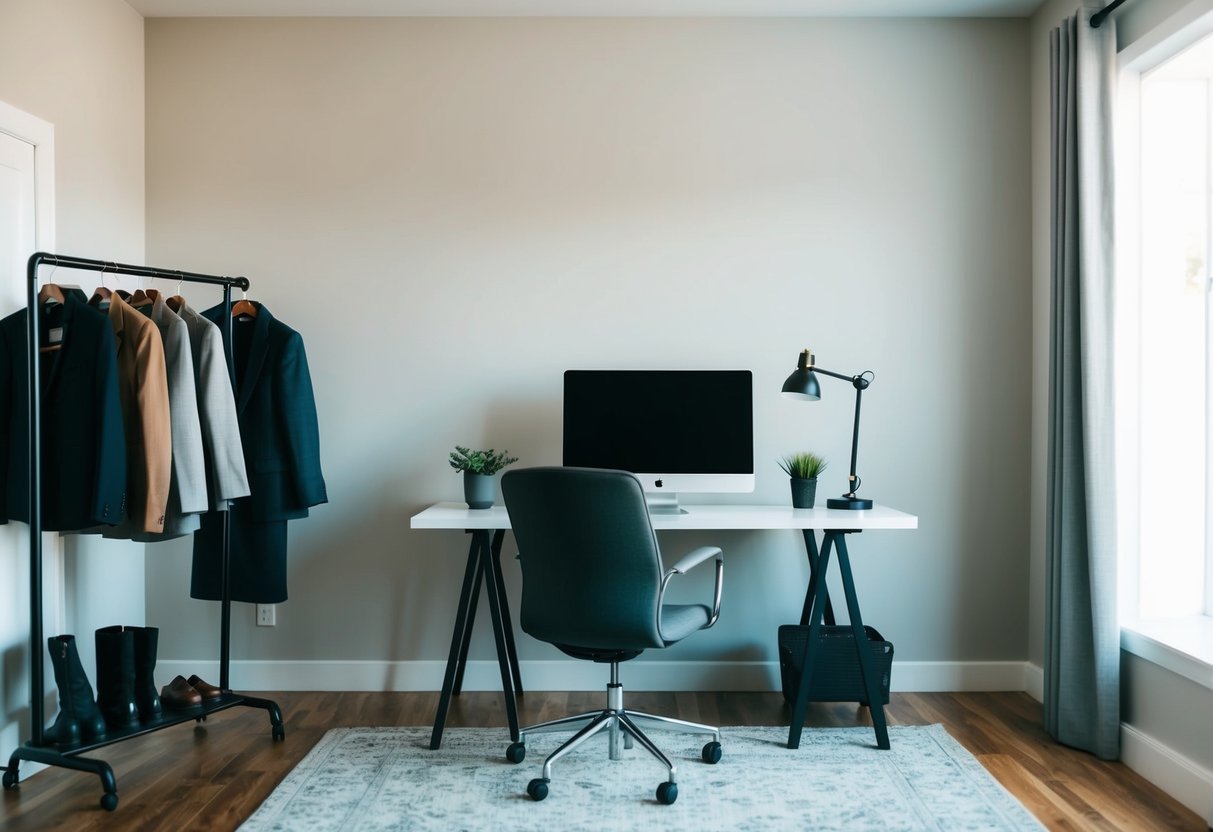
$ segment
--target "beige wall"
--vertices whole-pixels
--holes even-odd
[[[77,255],[138,262],[144,260],[144,63],[142,18],[121,0],[0,0],[0,100],[53,124],[55,132],[56,218],[57,250]],[[67,544],[67,631],[78,635],[85,672],[95,680],[92,630],[108,624],[143,624],[144,608],[143,545],[72,539]],[[27,737],[28,643],[0,644],[4,667],[0,668],[0,730],[6,755],[16,738],[16,722]],[[25,575],[15,560],[27,558],[27,549],[9,545],[10,534],[0,527],[0,582]],[[79,284],[89,291],[96,285],[96,275],[59,271],[54,280]],[[0,279],[21,281],[18,297],[24,297],[25,275],[0,275]]]
[[[237,606],[233,656],[241,660],[444,661],[466,544],[462,534],[409,531],[408,516],[429,502],[461,493],[444,457],[454,443],[507,447],[528,464],[560,462],[560,372],[569,367],[749,367],[755,371],[757,503],[787,500],[778,455],[809,446],[833,460],[825,491],[842,490],[853,398],[841,383],[817,406],[796,406],[776,394],[800,347],[813,346],[825,368],[878,375],[865,400],[860,468],[869,495],[922,516],[919,532],[865,534],[852,543],[867,618],[896,641],[899,660],[1022,661],[1027,646],[1028,368],[1023,361],[1030,301],[1027,21],[395,20],[148,20],[148,252],[154,261],[251,276],[254,296],[304,335],[317,391],[330,503],[291,526],[290,601],[280,607],[276,629],[254,629],[251,610]],[[806,569],[797,535],[725,533],[668,538],[674,551],[712,538],[726,546],[730,566],[722,622],[667,658],[772,661],[776,626],[797,616]],[[163,656],[212,659],[217,605],[186,601],[190,546],[179,542],[148,550],[148,618],[164,627]],[[555,658],[553,651],[524,637],[522,659]],[[472,659],[491,657],[491,639],[479,629]],[[517,571],[507,558],[507,581],[516,593]],[[195,291],[199,307],[217,296]]]

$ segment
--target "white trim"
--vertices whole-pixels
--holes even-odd
[[[1121,723],[1121,760],[1127,766],[1180,802],[1213,826],[1213,772],[1170,748],[1164,744],[1126,723]]]
[[[1123,49],[1117,56],[1121,69],[1143,72],[1192,45],[1213,31],[1213,0],[1193,0]]]
[[[0,101],[0,131],[33,145],[35,152],[35,242],[36,250],[53,251],[55,246],[55,201],[54,128],[52,124]]]
[[[1196,616],[1183,619],[1143,622],[1133,625],[1121,625],[1121,649],[1147,660],[1213,691],[1213,617]]]
[[[230,662],[231,684],[235,690],[260,691],[440,691],[446,662],[442,661],[239,661]],[[777,662],[637,661],[626,664],[621,670],[625,686],[632,691],[780,691],[779,668]],[[894,692],[991,691],[1024,691],[1029,664],[1016,661],[966,662],[895,662],[890,676]],[[605,670],[591,663],[572,660],[522,660],[520,670],[526,690],[590,691],[605,687]],[[211,683],[218,683],[218,662],[211,660],[160,660],[156,669],[157,682],[165,682],[177,675],[197,674]],[[469,661],[462,688],[467,691],[501,691],[499,667],[494,660]]]
[[[1035,700],[1043,703],[1044,695],[1044,688],[1043,667],[1027,661],[1024,665],[1024,673],[1025,679],[1024,686],[1024,690]]]

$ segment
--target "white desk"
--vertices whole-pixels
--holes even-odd
[[[811,627],[807,644],[815,644],[822,623],[834,623],[824,578],[832,549],[836,549],[843,586],[879,747],[889,749],[887,730],[877,679],[870,652],[860,648],[866,641],[846,544],[846,535],[867,530],[917,529],[918,517],[878,504],[869,510],[797,509],[780,505],[713,504],[683,506],[686,514],[652,514],[652,526],[657,531],[700,530],[802,530],[811,571],[800,623]],[[500,551],[505,530],[512,527],[504,504],[481,510],[470,510],[463,502],[443,502],[432,505],[410,518],[411,529],[462,530],[473,535],[443,685],[431,740],[431,749],[439,748],[451,696],[460,692],[468,649],[481,584],[487,590],[512,741],[519,740],[515,694],[523,691],[500,563]],[[792,717],[788,746],[798,748],[808,697],[813,662],[806,660]],[[825,532],[819,552],[814,530]]]

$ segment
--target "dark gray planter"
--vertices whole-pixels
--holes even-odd
[[[805,479],[791,477],[790,482],[792,502],[793,508],[813,508],[815,503],[815,495],[817,483],[817,478]]]
[[[464,471],[464,483],[465,499],[470,509],[487,509],[493,506],[495,495],[495,479],[494,475],[477,474],[469,471]]]

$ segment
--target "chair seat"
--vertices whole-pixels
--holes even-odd
[[[669,646],[687,637],[692,633],[705,627],[711,618],[711,611],[707,606],[698,604],[686,605],[663,604],[661,610],[661,632],[665,640],[665,645]]]

